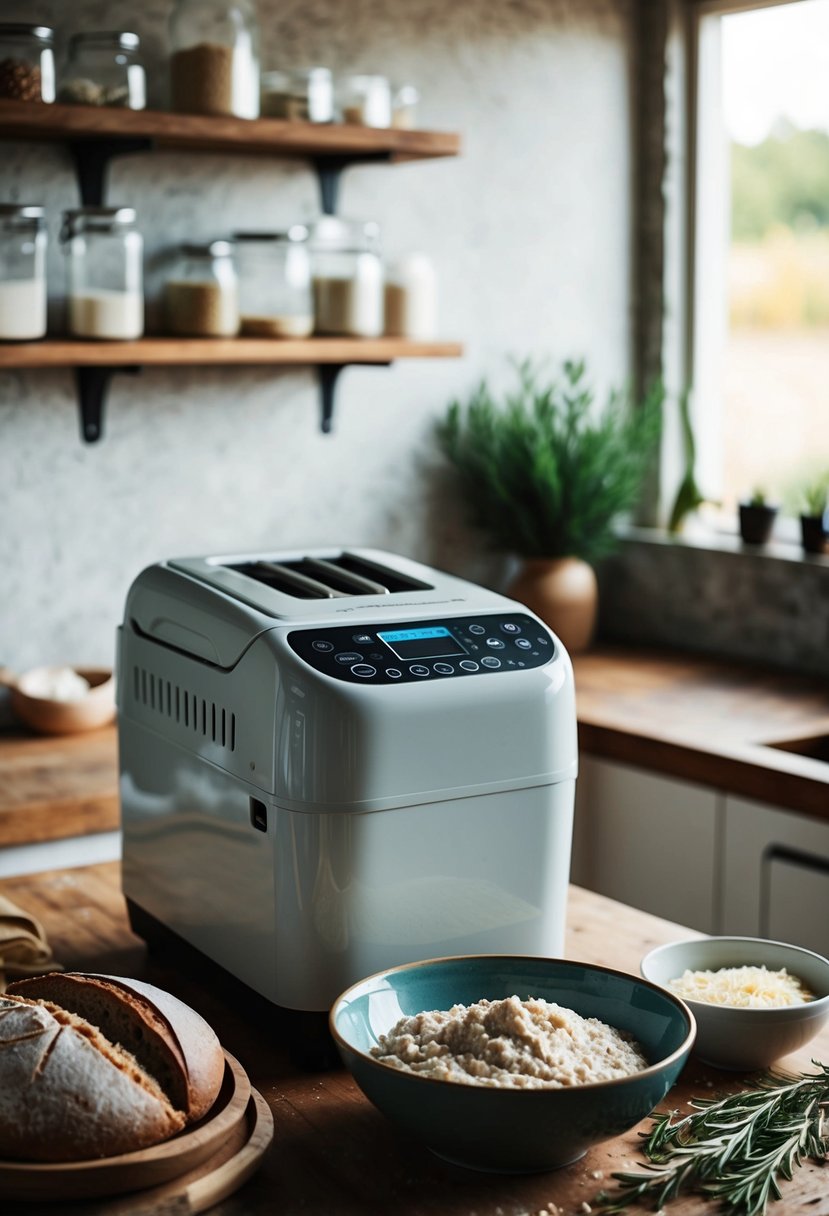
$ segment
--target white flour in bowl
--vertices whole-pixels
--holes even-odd
[[[520,1088],[560,1088],[622,1078],[649,1067],[640,1047],[629,1035],[593,1018],[584,1018],[571,1010],[535,997],[524,1001],[515,996],[496,1001],[482,1000],[471,1006],[457,1005],[446,1011],[429,1011],[400,1019],[388,1034],[380,1036],[378,1045],[371,1049],[372,1056],[386,1064],[432,1078],[480,1086]]]

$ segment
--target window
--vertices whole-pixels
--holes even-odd
[[[754,5],[705,1],[695,7],[696,93],[691,348],[698,450],[698,481],[704,491],[721,500],[715,520],[733,531],[736,501],[759,489],[793,504],[800,483],[829,465],[829,0]]]

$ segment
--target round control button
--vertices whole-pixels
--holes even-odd
[[[331,652],[334,648],[333,644],[328,641],[319,639],[312,642],[312,647],[316,652],[325,653]]]
[[[373,642],[373,635],[366,633],[356,633],[352,639],[356,644],[369,645]]]
[[[434,663],[434,671],[437,673],[446,675],[454,673],[454,667],[450,664],[442,662]]]
[[[485,627],[479,624],[472,624],[468,627],[470,633],[476,635],[483,635],[486,631]]]
[[[516,646],[524,650],[528,650],[532,648],[532,644],[530,640],[523,638],[517,638],[516,641]]]
[[[353,674],[362,678],[370,678],[376,674],[376,670],[372,665],[360,663],[351,667],[351,671]]]
[[[459,664],[460,668],[466,671],[470,671],[471,672],[479,670],[479,664],[473,660],[461,660]]]
[[[417,664],[410,666],[409,671],[413,675],[421,677],[425,677],[431,675],[429,668],[420,664]]]
[[[486,667],[492,669],[500,668],[501,664],[501,661],[493,656],[486,656],[481,659],[481,664]]]
[[[341,664],[350,664],[361,663],[363,656],[356,652],[348,651],[337,653],[335,656],[336,661]]]
[[[494,649],[500,650],[505,648],[504,642],[499,639],[495,638],[487,638],[486,644],[489,648]]]
[[[520,634],[521,630],[520,627],[516,624],[512,622],[506,622],[501,624],[500,629],[501,627],[502,632],[512,635]]]
[[[538,644],[545,646],[549,646],[549,641],[546,637],[539,636],[537,639]]]
[[[402,672],[398,669],[393,667],[385,669],[385,674],[390,678],[395,680],[401,678]]]

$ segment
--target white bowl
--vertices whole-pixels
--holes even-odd
[[[683,998],[695,1017],[698,1030],[694,1051],[701,1060],[720,1068],[744,1071],[766,1067],[782,1057],[800,1049],[819,1032],[829,1018],[829,960],[809,950],[784,943],[749,937],[711,937],[671,943],[651,950],[640,963],[642,977],[670,990],[670,981],[680,978],[685,971],[712,970],[728,967],[765,965],[769,970],[785,969],[800,980],[815,996],[814,1000],[803,1004],[767,1009],[756,1009],[724,1006]]]

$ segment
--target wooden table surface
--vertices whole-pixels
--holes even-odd
[[[560,1171],[532,1176],[483,1175],[447,1165],[404,1137],[368,1102],[343,1070],[300,1072],[292,1065],[279,1034],[277,1016],[250,1009],[236,987],[191,967],[183,970],[168,956],[148,957],[143,944],[129,930],[119,884],[119,866],[113,864],[25,876],[0,881],[0,891],[43,921],[58,960],[70,968],[144,977],[172,991],[199,1010],[216,1029],[225,1046],[240,1060],[274,1112],[275,1140],[258,1174],[237,1194],[213,1209],[216,1216],[501,1216],[534,1216],[556,1203],[563,1216],[579,1216],[615,1170],[639,1164],[637,1131],[594,1148],[580,1161]],[[636,973],[641,956],[654,945],[696,933],[577,888],[570,888],[566,956]],[[829,1211],[829,1176],[820,1166],[808,1162],[785,1187],[783,1200],[769,1216],[825,1216]],[[734,1077],[700,1065],[692,1057],[666,1105],[679,1106],[691,1095],[705,1096],[734,1082]],[[829,1029],[785,1065],[807,1069],[811,1056],[829,1060]],[[696,1196],[671,1203],[667,1216],[715,1216],[712,1206]]]

